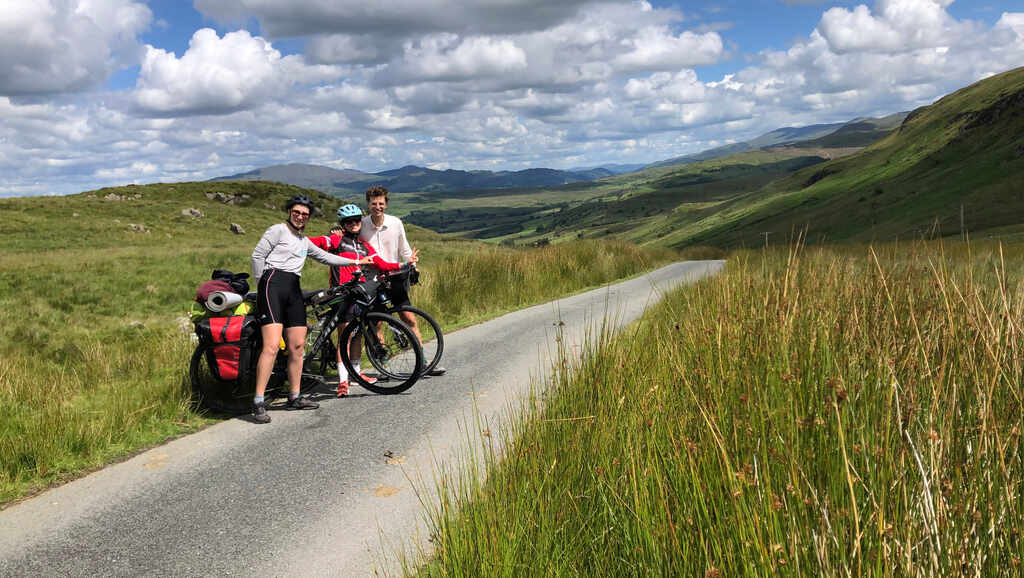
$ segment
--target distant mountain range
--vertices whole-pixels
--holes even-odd
[[[458,191],[555,186],[572,183],[594,181],[617,173],[601,167],[582,170],[566,171],[543,168],[536,168],[517,171],[467,171],[450,169],[441,171],[412,165],[376,173],[367,173],[351,169],[339,170],[317,165],[301,164],[286,164],[262,168],[244,173],[214,178],[212,181],[260,180],[281,182],[318,190],[334,195],[357,194],[371,186],[381,185],[396,193],[415,192]]]
[[[803,127],[786,127],[773,130],[749,141],[735,143],[707,150],[697,153],[673,158],[646,165],[642,168],[650,168],[681,165],[724,157],[739,153],[773,147],[790,146],[805,148],[821,147],[830,148],[864,147],[883,138],[900,125],[909,113],[901,112],[879,118],[858,118],[844,123],[820,124]]]
[[[396,193],[415,192],[459,192],[463,191],[547,187],[591,181],[650,168],[683,165],[771,147],[788,146],[814,148],[842,148],[866,146],[884,137],[899,125],[908,114],[904,112],[877,119],[871,118],[854,119],[848,122],[776,129],[749,141],[731,144],[646,165],[634,164],[612,164],[594,167],[565,170],[534,168],[516,171],[456,170],[437,170],[411,165],[375,173],[368,173],[352,169],[340,170],[318,165],[292,163],[270,166],[239,174],[217,177],[210,181],[235,181],[256,180],[278,182],[314,189],[333,195],[359,194],[370,186],[381,185]]]

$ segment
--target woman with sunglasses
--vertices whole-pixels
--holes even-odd
[[[316,246],[333,254],[352,259],[371,259],[374,267],[382,272],[401,269],[401,263],[387,261],[380,257],[373,247],[359,238],[362,225],[362,210],[354,204],[346,204],[338,209],[337,214],[339,227],[333,228],[330,236],[311,237],[310,241]],[[330,285],[335,286],[348,282],[359,269],[355,266],[346,266],[336,267],[332,266],[330,273]],[[348,375],[341,361],[340,351],[341,343],[339,338],[337,355],[339,376],[337,391],[339,397],[347,395],[349,390]],[[349,352],[356,372],[360,371],[359,362],[361,351],[361,344],[358,339],[353,339],[349,346]],[[338,327],[339,337],[347,324],[354,318],[355,312],[350,310],[343,316],[343,321]],[[362,379],[372,383],[377,379],[361,374]],[[408,262],[416,263],[418,251],[415,251]]]
[[[287,371],[290,388],[286,409],[315,409],[320,405],[299,395],[306,333],[306,312],[299,280],[306,257],[331,266],[355,266],[374,263],[371,258],[351,258],[333,255],[319,248],[302,234],[313,209],[313,202],[308,196],[300,194],[292,197],[286,204],[287,221],[269,227],[251,254],[254,278],[258,279],[257,318],[261,326],[262,348],[257,365],[257,377],[252,416],[255,423],[269,423],[271,419],[266,410],[264,395],[273,367],[283,332],[288,350],[288,362]]]

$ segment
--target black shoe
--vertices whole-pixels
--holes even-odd
[[[439,366],[435,366],[435,367],[426,373],[430,376],[441,376],[446,374],[447,370],[444,368]]]
[[[289,399],[285,407],[289,410],[297,410],[316,409],[319,407],[319,403],[310,400],[304,397],[300,396],[293,399]]]
[[[267,412],[265,401],[253,404],[252,415],[252,421],[261,424],[270,423],[271,417]]]

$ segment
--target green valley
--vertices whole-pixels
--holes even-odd
[[[1015,235],[1024,230],[1024,143],[1024,67],[986,79],[906,115],[849,125],[829,135],[786,146],[774,146],[713,159],[661,166],[591,182],[553,188],[421,193],[408,193],[397,202],[411,223],[466,237],[522,244],[609,237],[667,246],[711,245],[725,247],[762,245],[766,238],[783,243],[800,229],[813,241],[895,240],[926,236]]]

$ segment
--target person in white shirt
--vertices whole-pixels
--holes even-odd
[[[414,255],[414,251],[409,244],[402,221],[395,216],[385,214],[389,198],[389,191],[384,186],[372,186],[365,193],[369,214],[363,218],[362,228],[358,238],[371,245],[384,260],[395,262],[406,262]],[[411,312],[399,312],[402,321],[412,329],[417,338],[422,341],[415,317]],[[407,294],[392,295],[391,299],[394,306],[412,305]],[[437,376],[446,374],[446,369],[437,365],[428,375]]]

